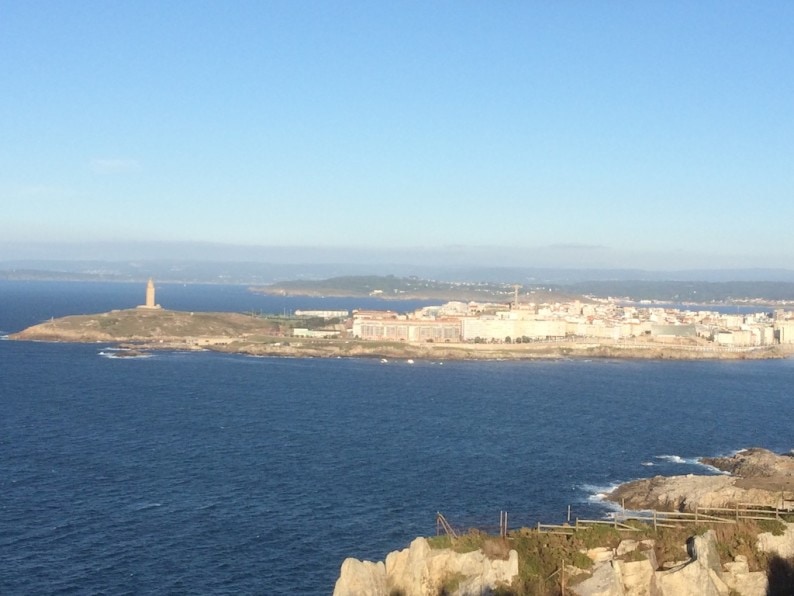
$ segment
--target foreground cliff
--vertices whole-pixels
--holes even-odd
[[[507,551],[506,558],[490,557],[481,551],[458,553],[450,549],[432,549],[425,538],[416,538],[409,548],[389,554],[384,562],[369,562],[348,558],[342,563],[341,573],[334,590],[334,596],[388,596],[392,594],[402,594],[406,596],[437,596],[442,593],[451,596],[471,596],[491,593],[499,587],[508,587],[518,573],[518,553],[514,550]]]
[[[767,596],[770,590],[770,580],[766,571],[751,571],[746,555],[738,555],[731,561],[721,563],[720,547],[714,530],[710,530],[693,537],[686,544],[686,557],[682,548],[682,560],[658,568],[653,549],[639,550],[635,541],[623,541],[615,550],[607,550],[595,564],[588,578],[570,587],[571,593],[581,596]],[[634,552],[640,556],[628,557],[624,555]],[[775,578],[775,589],[781,587]]]
[[[408,549],[388,554],[384,562],[344,560],[334,596],[372,595],[435,596],[442,594],[468,596],[489,594],[555,596],[563,592],[583,596],[773,596],[794,594],[794,457],[754,447],[725,458],[706,458],[702,462],[726,473],[718,475],[659,477],[629,483],[618,488],[610,497],[632,509],[695,511],[705,507],[730,509],[716,513],[725,517],[685,515],[653,516],[653,522],[627,521],[623,524],[594,523],[545,527],[552,532],[523,528],[498,539],[475,531],[452,539],[416,539]]]
[[[434,550],[425,538],[417,538],[407,549],[390,553],[384,563],[345,559],[333,596],[440,596],[526,595],[551,596],[562,592],[582,596],[778,596],[794,594],[794,524],[780,524],[783,531],[753,533],[752,526],[702,531],[691,536],[681,529],[656,533],[654,538],[623,538],[610,545],[607,534],[597,534],[608,544],[587,548],[581,547],[580,537],[575,535],[563,539],[575,552],[568,551],[565,567],[548,576],[536,559],[543,555],[521,549],[521,536],[526,537],[528,530],[521,530],[503,544],[515,544],[521,551],[511,548],[504,559],[482,551],[458,553],[448,548]],[[536,535],[556,557],[561,555],[555,537]]]

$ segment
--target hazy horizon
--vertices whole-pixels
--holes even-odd
[[[790,270],[786,260],[760,262],[744,257],[716,257],[709,255],[685,255],[680,252],[645,254],[622,254],[607,247],[567,246],[524,247],[494,246],[443,246],[399,248],[336,246],[249,246],[203,242],[153,242],[13,243],[0,241],[0,263],[46,261],[103,261],[107,262],[146,261],[225,262],[312,265],[333,264],[370,265],[382,270],[390,265],[456,268],[516,268],[598,270],[636,270],[652,272],[675,271],[765,270]]]
[[[794,152],[794,39],[790,34],[794,4],[784,2],[610,3],[351,2],[347,3],[253,2],[170,4],[150,1],[105,5],[79,0],[67,3],[6,3],[1,12],[0,193],[4,208],[0,226],[0,258],[135,258],[198,254],[204,259],[312,259],[547,267],[671,269],[786,268],[794,256],[794,172],[789,161]]]

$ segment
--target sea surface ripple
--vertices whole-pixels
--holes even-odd
[[[569,504],[579,517],[605,515],[609,509],[593,496],[620,481],[662,473],[711,473],[695,461],[698,456],[723,454],[756,445],[779,451],[791,450],[793,360],[742,362],[585,361],[493,362],[421,362],[255,358],[207,353],[158,353],[148,359],[101,357],[106,345],[70,345],[0,341],[0,594],[238,594],[330,594],[344,557],[381,559],[391,550],[405,547],[415,536],[434,534],[437,510],[458,527],[496,527],[502,509],[510,513],[511,526],[561,521]]]

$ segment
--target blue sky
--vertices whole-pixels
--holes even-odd
[[[4,251],[14,243],[129,242],[201,242],[217,244],[399,250],[505,250],[517,264],[660,268],[757,266],[794,268],[794,2],[699,2],[242,2],[49,2],[0,0],[0,235]]]

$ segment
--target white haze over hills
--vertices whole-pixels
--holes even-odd
[[[112,279],[137,279],[151,275],[175,281],[226,281],[230,283],[265,283],[299,278],[318,279],[346,275],[382,275],[415,276],[443,280],[518,283],[570,283],[593,280],[661,280],[718,282],[745,281],[794,282],[794,271],[778,263],[760,263],[750,259],[685,255],[672,251],[667,254],[625,254],[607,247],[571,244],[537,247],[455,246],[394,248],[283,246],[248,246],[193,242],[138,242],[40,243],[0,242],[0,273],[24,276],[26,272],[60,272],[65,279],[71,274]]]

